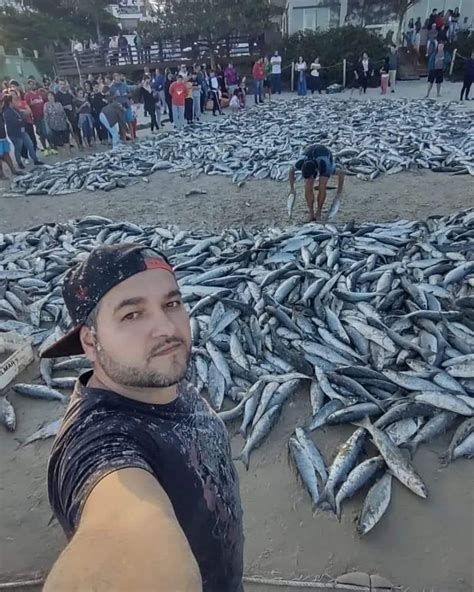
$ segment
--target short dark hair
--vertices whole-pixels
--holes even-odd
[[[313,160],[306,160],[303,164],[301,168],[302,175],[304,179],[308,179],[316,176],[317,169],[317,165],[315,161]]]

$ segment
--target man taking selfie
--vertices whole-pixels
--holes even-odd
[[[53,567],[44,587],[45,592],[93,591],[224,592],[242,592],[243,534],[238,478],[231,459],[230,443],[225,426],[191,384],[184,380],[191,352],[190,324],[172,268],[164,256],[143,246],[124,244],[98,247],[66,277],[62,293],[75,328],[44,353],[44,358],[85,354],[94,368],[79,378],[61,427],[52,449],[48,470],[49,499],[54,512],[70,542]]]

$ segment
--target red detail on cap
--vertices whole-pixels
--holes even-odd
[[[81,286],[78,288],[77,295],[78,299],[82,301],[83,301],[87,298],[88,294],[88,293],[87,289],[83,286]]]
[[[173,270],[171,266],[163,260],[155,258],[145,258],[144,261],[146,269],[162,269],[171,273],[173,273]]]

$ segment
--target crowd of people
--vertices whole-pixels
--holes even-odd
[[[233,114],[246,107],[248,90],[246,77],[241,75],[231,62],[225,68],[219,65],[212,69],[205,64],[189,66],[183,64],[174,72],[167,68],[151,72],[146,65],[140,83],[130,84],[123,74],[89,76],[80,86],[74,87],[65,80],[45,78],[41,81],[29,78],[24,89],[17,80],[4,80],[0,95],[0,179],[4,176],[2,162],[6,164],[14,175],[21,173],[28,161],[39,166],[44,162],[37,157],[38,151],[45,157],[58,154],[70,155],[72,147],[78,150],[92,149],[98,144],[111,144],[114,149],[121,139],[133,141],[137,136],[138,111],[142,103],[145,117],[149,117],[152,134],[163,126],[163,115],[168,115],[170,123],[179,131],[187,124],[200,122],[204,111],[209,110],[215,116],[223,113],[222,108],[228,106]],[[420,46],[427,61],[428,79],[428,98],[435,83],[439,97],[447,62],[446,58],[450,27],[456,35],[457,28],[451,23],[457,23],[459,15],[457,11],[448,11],[448,25],[443,25],[445,16],[433,10],[426,46]],[[381,93],[395,92],[399,55],[396,47],[392,44],[384,61],[375,63],[365,51],[353,65],[353,89],[358,88],[360,94],[365,93],[373,78],[379,73]],[[281,93],[282,58],[276,50],[272,56],[258,58],[252,68],[252,84],[255,104],[262,103],[274,93]],[[319,57],[315,57],[308,65],[302,55],[294,64],[295,90],[299,96],[322,91],[322,67]],[[465,60],[463,84],[459,100],[469,100],[469,93],[474,80],[474,52]],[[16,163],[9,157],[12,145]],[[414,24],[417,31],[419,19]]]
[[[406,29],[403,36],[403,45],[409,48],[413,48],[422,55],[427,48],[429,42],[435,40],[445,43],[454,43],[461,32],[471,33],[471,25],[468,17],[462,17],[458,7],[456,8],[438,12],[437,7],[433,9],[429,17],[422,23],[421,17],[409,19]]]

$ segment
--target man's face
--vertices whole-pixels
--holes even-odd
[[[159,269],[152,269],[135,275],[116,286],[106,294],[100,303],[96,320],[95,345],[90,352],[87,347],[86,355],[114,382],[123,386],[143,388],[162,388],[174,385],[185,376],[190,356],[191,338],[189,319],[181,298],[175,278],[170,272]],[[91,329],[83,328],[83,332]]]
[[[67,88],[67,85],[65,81],[60,81],[59,84],[59,90],[63,92],[66,92]]]
[[[36,85],[35,81],[31,80],[29,80],[28,83],[28,89],[30,90],[34,90],[36,89]]]
[[[118,74],[114,74],[113,77],[114,82],[118,83],[120,80],[120,75]]]

